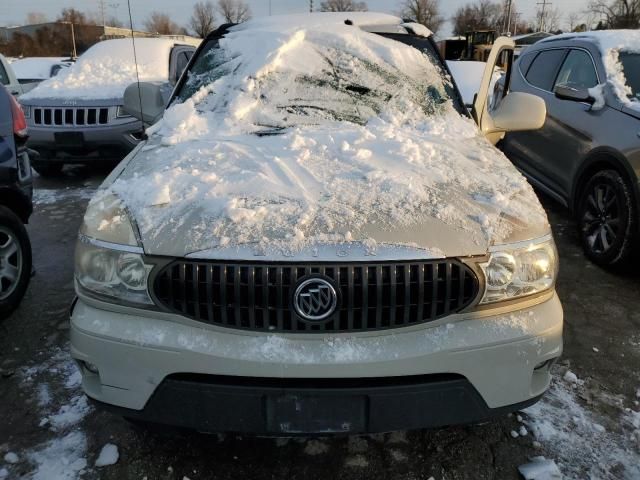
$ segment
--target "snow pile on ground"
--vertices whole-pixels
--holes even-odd
[[[479,92],[480,87],[486,66],[486,62],[468,61],[447,61],[448,67],[462,96],[465,105],[469,106],[473,104],[475,94]],[[496,82],[499,81],[503,73],[501,70],[494,70],[489,89],[490,94],[493,92]]]
[[[456,111],[446,93],[448,80],[421,51],[344,24],[305,28],[261,20],[236,27],[221,42],[221,48],[205,57],[205,66],[196,65],[186,87],[193,95],[168,109],[161,121],[150,130],[151,140],[110,187],[133,212],[146,245],[174,237],[176,229],[189,228],[187,252],[250,243],[268,248],[298,249],[308,244],[371,240],[370,230],[410,229],[430,219],[454,227],[480,245],[507,240],[510,234],[537,225],[546,234],[546,216],[530,186],[511,164],[479,134],[473,122]]]
[[[24,456],[34,467],[29,477],[34,480],[75,480],[87,466],[86,454],[87,442],[84,432],[78,429],[78,424],[92,411],[85,397],[80,391],[81,378],[76,365],[70,357],[67,349],[58,350],[49,356],[45,361],[23,369],[21,373],[24,388],[37,391],[34,397],[41,415],[40,427],[48,429],[53,435],[51,439],[26,452]],[[45,378],[55,380],[54,384],[43,383]],[[56,402],[50,402],[55,391]]]
[[[95,194],[95,188],[92,187],[84,188],[69,187],[64,189],[51,189],[35,188],[33,195],[33,203],[36,205],[49,205],[70,200],[88,200]]]
[[[525,410],[527,416],[525,422],[537,441],[542,443],[546,452],[555,458],[562,472],[567,478],[630,479],[640,478],[639,445],[631,441],[634,435],[633,416],[631,411],[626,412],[615,402],[611,401],[609,407],[614,406],[620,411],[621,421],[616,425],[609,425],[608,429],[602,425],[603,420],[598,414],[583,406],[576,398],[583,388],[570,380],[556,381],[541,401]]]
[[[102,467],[106,466],[113,465],[118,462],[119,456],[118,446],[108,443],[102,448],[98,457],[95,462],[95,467]]]
[[[519,471],[525,480],[562,480],[562,475],[554,461],[545,459],[546,458],[542,456],[532,458],[530,463],[522,465],[518,468]]]
[[[131,39],[113,39],[97,43],[79,57],[74,65],[62,71],[56,76],[42,82],[34,89],[20,97],[25,101],[38,98],[106,99],[121,98],[127,86],[136,81],[136,72],[133,47]],[[136,38],[135,43],[136,55],[138,62],[138,70],[141,81],[150,81],[167,82],[169,75],[169,54],[175,42],[169,39],[153,38]]]

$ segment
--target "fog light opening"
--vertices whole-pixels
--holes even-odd
[[[534,371],[538,371],[544,369],[549,370],[558,358],[553,358],[542,362],[538,364],[534,367]]]

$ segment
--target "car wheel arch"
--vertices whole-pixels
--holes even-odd
[[[591,177],[600,171],[614,169],[631,185],[634,196],[640,207],[640,195],[638,183],[632,181],[635,175],[629,163],[621,152],[609,147],[601,147],[593,150],[587,154],[584,161],[580,162],[580,167],[575,175],[569,202],[570,211],[574,214],[578,205],[583,189]]]
[[[17,215],[23,223],[27,223],[32,211],[32,209],[28,201],[24,196],[12,189],[0,189],[0,206],[5,206]]]

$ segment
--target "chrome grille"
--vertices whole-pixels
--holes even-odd
[[[429,322],[463,310],[473,302],[479,292],[479,283],[474,271],[459,261],[446,259],[440,261],[372,264],[321,264],[313,265],[269,264],[236,264],[201,261],[177,261],[163,267],[155,276],[153,283],[153,293],[158,303],[168,311],[205,323],[229,328],[273,332],[356,332],[389,329]],[[331,281],[338,293],[338,309],[329,319],[318,322],[302,320],[292,309],[292,297],[297,285],[309,276],[321,276]]]
[[[104,125],[109,124],[109,107],[86,108],[82,107],[53,107],[49,108],[39,107],[33,107],[32,112],[35,125],[54,126],[81,126]]]

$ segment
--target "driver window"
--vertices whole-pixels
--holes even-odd
[[[588,89],[598,85],[598,80],[594,65],[590,55],[586,52],[581,50],[571,50],[568,55],[558,75],[555,86],[560,85],[571,87],[577,89]]]

